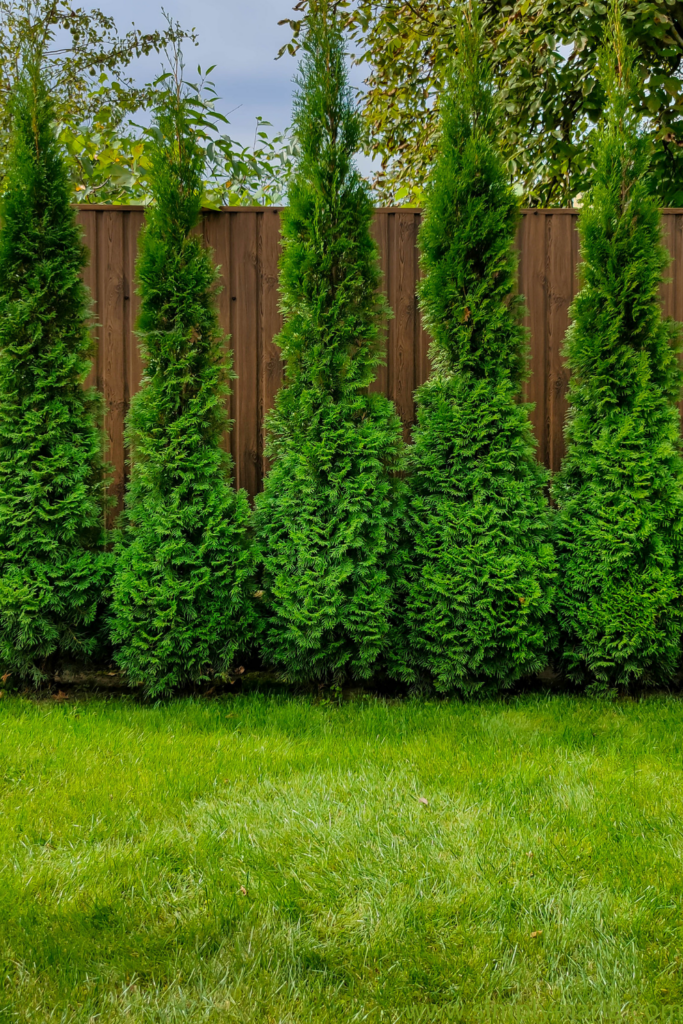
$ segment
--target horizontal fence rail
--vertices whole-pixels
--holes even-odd
[[[222,289],[218,298],[220,322],[230,339],[236,375],[228,412],[235,423],[227,442],[234,459],[236,483],[253,495],[260,489],[264,468],[264,418],[283,379],[279,350],[272,340],[280,328],[278,273],[280,218],[278,209],[242,207],[204,213],[203,234],[220,268]],[[563,433],[568,375],[562,355],[569,306],[577,290],[578,242],[578,209],[524,210],[518,232],[519,290],[525,296],[530,337],[530,373],[525,396],[535,406],[532,416],[540,460],[555,472],[559,467],[564,449]],[[145,217],[141,207],[79,206],[77,216],[92,257],[83,277],[93,296],[97,353],[89,381],[103,392],[107,410],[105,424],[114,471],[112,493],[119,508],[122,504],[127,472],[123,436],[124,420],[132,395],[138,390],[143,367],[134,330],[139,305],[134,278],[137,238]],[[386,365],[380,368],[374,387],[392,398],[407,434],[414,419],[413,392],[429,375],[428,338],[421,324],[416,295],[419,273],[417,239],[422,213],[415,209],[389,208],[376,210],[372,229],[379,246],[384,289],[394,314],[388,325]],[[683,209],[663,212],[664,233],[673,260],[662,293],[664,313],[683,321]]]

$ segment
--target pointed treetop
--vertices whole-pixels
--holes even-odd
[[[456,23],[455,29],[456,51],[447,90],[444,99],[449,108],[450,117],[444,115],[444,122],[450,121],[456,113],[456,122],[465,137],[476,133],[491,134],[495,129],[496,116],[492,66],[486,47],[485,30],[476,0],[471,0],[455,13]]]
[[[325,0],[316,0],[307,19],[307,30],[302,45],[303,52],[298,73],[294,80],[297,87],[293,104],[293,125],[301,151],[298,174],[317,170],[330,175],[330,182],[338,186],[347,178],[356,173],[353,160],[361,140],[361,122],[354,103],[352,89],[349,85],[343,29],[335,4]]]
[[[640,120],[635,103],[636,75],[635,64],[637,56],[636,48],[627,39],[623,22],[623,5],[621,0],[612,0],[604,33],[603,42],[599,57],[599,69],[601,81],[607,97],[606,120],[615,125],[619,125],[625,130]]]

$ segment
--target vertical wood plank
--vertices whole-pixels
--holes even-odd
[[[422,317],[419,307],[419,302],[416,297],[416,327],[417,331],[416,340],[415,383],[416,388],[425,383],[431,371],[431,362],[429,358],[429,351],[431,343],[431,339],[424,326]],[[421,211],[416,211],[416,245],[419,239],[419,233],[422,221]],[[416,254],[416,264],[417,282],[419,283],[423,275],[419,262],[419,245]]]
[[[380,291],[387,296],[388,275],[387,271],[388,265],[388,248],[389,214],[383,210],[375,210],[372,225],[372,235],[379,248],[379,261],[381,274]],[[382,339],[384,354],[383,364],[378,367],[376,377],[370,386],[369,391],[387,393],[388,379],[387,353],[389,330],[389,322],[386,323]]]
[[[220,326],[227,336],[226,349],[231,351],[233,346],[232,333],[232,303],[230,285],[230,269],[231,265],[230,238],[232,223],[232,214],[225,212],[212,212],[204,212],[202,223],[204,242],[212,250],[214,263],[218,270],[219,282],[216,300]],[[232,430],[224,432],[223,443],[226,450],[235,458],[234,440]],[[232,395],[228,399],[226,405],[227,414],[230,419],[234,419],[235,400],[234,393],[236,381],[231,384]]]
[[[85,382],[85,388],[96,387],[100,375],[99,366],[100,348],[97,327],[97,270],[96,266],[97,254],[97,215],[95,211],[76,209],[76,221],[82,232],[83,241],[88,251],[88,264],[83,268],[82,279],[90,293],[92,318],[91,327],[94,348],[91,369]]]
[[[388,366],[388,393],[394,402],[396,411],[404,425],[404,436],[409,437],[409,428],[414,418],[414,404],[413,395],[415,387],[414,370],[416,257],[415,246],[415,218],[413,210],[394,213],[393,247],[389,270],[391,285],[391,300],[394,312],[394,340],[392,358]]]
[[[272,339],[281,326],[278,291],[279,213],[273,209],[243,209],[205,213],[203,229],[205,240],[212,247],[224,287],[217,301],[221,327],[234,335],[235,367],[239,374],[228,413],[236,420],[231,442],[238,481],[253,494],[260,486],[263,470],[263,420],[281,382],[280,352]],[[539,458],[557,470],[562,456],[567,377],[562,351],[570,301],[578,287],[578,211],[525,211],[516,241],[520,250],[519,287],[526,299],[531,347],[531,376],[526,389],[527,399],[537,404],[532,420],[539,443]],[[82,277],[92,291],[97,354],[89,381],[102,389],[108,409],[105,426],[110,442],[108,457],[115,465],[114,496],[120,507],[125,479],[122,425],[129,400],[138,388],[142,366],[133,329],[139,303],[134,290],[134,267],[138,232],[145,216],[140,208],[95,207],[76,211],[92,258]],[[413,390],[429,373],[428,338],[421,325],[414,294],[419,272],[416,244],[420,215],[416,210],[376,210],[372,231],[380,246],[385,291],[395,314],[388,331],[386,365],[373,386],[390,394],[407,429],[413,418]],[[683,321],[683,211],[663,212],[664,232],[674,258],[662,296],[664,312]]]
[[[518,244],[520,249],[519,290],[525,299],[527,311],[525,323],[530,332],[530,375],[525,387],[525,400],[535,405],[530,418],[538,443],[538,459],[548,465],[548,437],[546,429],[546,395],[547,373],[545,345],[547,276],[546,271],[546,213],[532,210],[524,213],[518,232]]]
[[[139,391],[143,370],[143,362],[140,350],[140,343],[135,331],[140,305],[140,298],[137,292],[137,283],[135,273],[139,235],[144,223],[144,212],[140,211],[125,211],[125,256],[124,279],[126,310],[126,400],[129,407],[131,398]]]
[[[109,442],[109,458],[114,468],[110,494],[113,500],[111,514],[113,520],[122,508],[125,488],[125,458],[123,436],[126,400],[125,391],[125,343],[126,339],[124,285],[124,244],[123,219],[120,212],[113,208],[98,211],[97,242],[97,281],[99,328],[99,340],[102,354],[99,363],[101,376],[98,383],[104,397],[105,407],[105,429]]]
[[[260,489],[260,446],[258,330],[258,297],[259,286],[257,212],[247,207],[242,214],[235,218],[231,233],[231,270],[230,279],[234,366],[237,377],[234,383],[234,419],[233,434],[236,486],[245,488],[252,498]]]
[[[564,451],[564,423],[568,406],[566,396],[569,374],[563,355],[565,337],[569,322],[568,310],[574,293],[574,266],[571,259],[574,227],[573,219],[569,214],[547,216],[548,274],[546,305],[545,353],[547,377],[546,386],[546,410],[547,462],[552,472],[559,470]]]
[[[263,487],[263,478],[268,468],[268,461],[263,453],[266,440],[265,424],[267,415],[272,408],[283,377],[283,366],[280,349],[273,340],[283,326],[279,305],[278,268],[280,252],[280,212],[274,208],[265,208],[258,219],[259,321],[259,462],[259,490]]]

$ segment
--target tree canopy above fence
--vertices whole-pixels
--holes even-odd
[[[525,202],[533,206],[568,205],[574,196],[585,191],[591,174],[591,136],[606,101],[597,70],[597,54],[606,22],[607,5],[601,0],[516,0],[502,5],[498,0],[482,0],[481,7],[506,117],[501,143],[510,170],[523,192]],[[370,148],[383,160],[377,183],[379,198],[387,203],[411,194],[418,201],[434,156],[439,117],[439,102],[456,46],[455,29],[460,6],[448,0],[383,0],[340,0],[339,7],[345,9],[355,60],[368,70],[362,104]],[[662,205],[683,206],[681,168],[683,136],[683,91],[679,73],[683,52],[683,7],[667,0],[625,0],[623,6],[626,31],[639,48],[639,102],[655,147],[653,171]],[[289,20],[294,35],[293,50],[311,1],[299,0],[295,8],[302,17]]]

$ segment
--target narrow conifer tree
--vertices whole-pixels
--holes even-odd
[[[289,189],[289,208],[284,215],[280,285],[285,325],[278,339],[285,362],[285,381],[267,424],[267,451],[273,463],[256,502],[255,520],[263,575],[265,626],[262,655],[289,680],[337,684],[346,679],[369,677],[390,647],[396,549],[400,523],[402,484],[393,474],[401,467],[403,431],[389,399],[367,390],[383,357],[380,328],[387,306],[377,294],[379,279],[377,250],[370,233],[372,206],[369,190],[353,163],[361,131],[347,77],[343,36],[334,5],[319,0],[309,14],[294,106],[294,126],[301,153]]]
[[[103,636],[102,613],[109,583],[111,560],[105,552],[102,407],[99,395],[82,387],[91,365],[90,298],[79,276],[88,259],[71,207],[72,191],[53,127],[53,108],[39,57],[29,53],[12,95],[13,131],[6,192],[2,198],[0,244],[0,663],[17,677],[39,682],[51,675],[59,658],[87,659],[97,654]]]
[[[571,375],[566,433],[567,452],[552,492],[558,508],[555,531],[560,573],[557,601],[562,669],[571,680],[597,688],[626,686],[634,682],[663,682],[672,676],[679,660],[683,613],[682,590],[683,484],[678,403],[681,388],[679,327],[662,317],[659,290],[668,256],[663,245],[659,208],[648,182],[648,142],[640,131],[632,100],[635,56],[626,43],[618,5],[614,5],[600,58],[610,106],[596,146],[594,183],[579,220],[582,287],[573,303],[566,349]]]
[[[406,674],[431,679],[438,690],[468,693],[504,687],[546,666],[549,640],[546,623],[551,604],[556,561],[549,540],[549,510],[543,489],[548,475],[537,462],[527,406],[521,403],[521,385],[526,369],[526,336],[521,324],[522,300],[514,295],[517,262],[513,244],[519,211],[496,145],[496,113],[489,66],[482,52],[482,31],[475,11],[467,9],[459,30],[458,55],[448,93],[444,98],[440,151],[429,188],[426,218],[419,237],[424,275],[419,294],[424,321],[433,338],[431,378],[417,392],[417,419],[409,461],[408,566],[405,600],[407,632]]]
[[[224,409],[232,374],[215,305],[217,273],[210,253],[195,230],[201,211],[205,154],[199,139],[205,112],[200,101],[187,90],[177,72],[175,84],[162,94],[155,114],[150,175],[154,204],[148,210],[136,268],[141,307],[137,329],[146,363],[141,389],[132,401],[126,429],[131,461],[131,475],[122,527],[116,548],[112,634],[117,661],[130,680],[155,695],[229,671],[237,655],[253,642],[252,558],[249,534],[250,510],[245,492],[236,492],[230,481],[231,460],[221,447],[221,436],[228,425]]]

